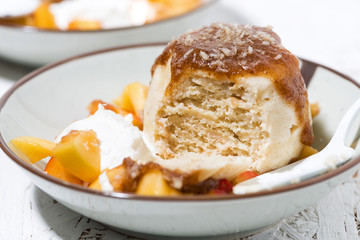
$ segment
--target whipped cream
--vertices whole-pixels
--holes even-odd
[[[0,17],[13,17],[25,15],[29,14],[35,10],[39,5],[40,4],[40,0],[0,0]]]
[[[67,30],[70,23],[75,20],[87,20],[100,22],[103,29],[120,27],[124,27],[136,25],[141,25],[145,23],[148,16],[151,16],[152,12],[151,8],[147,1],[148,0],[68,0],[58,3],[54,3],[50,5],[50,10],[54,17],[56,25],[62,30]]]
[[[110,169],[122,164],[124,158],[129,157],[135,160],[151,157],[151,155],[144,142],[143,138],[143,134],[137,127],[133,126],[132,121],[133,119],[131,114],[127,115],[124,117],[109,110],[105,110],[100,103],[98,111],[95,114],[83,119],[74,122],[64,129],[56,139],[56,142],[60,142],[61,138],[73,130],[92,130],[96,132],[100,145],[101,170]]]

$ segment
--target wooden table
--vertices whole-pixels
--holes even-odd
[[[360,2],[356,0],[337,1],[333,0],[303,1],[297,0],[293,1],[277,0],[270,1],[264,0],[222,0],[214,7],[202,23],[197,23],[196,26],[215,21],[224,21],[265,25],[272,25],[277,33],[282,37],[284,46],[299,56],[319,62],[341,71],[360,81]],[[55,201],[33,185],[17,166],[5,157],[0,150],[0,239],[139,239],[115,232],[100,224],[68,209]],[[288,218],[264,231],[247,238],[249,239],[359,239],[360,220],[357,215],[360,214],[360,174],[349,179],[334,191],[319,202],[294,216]],[[0,60],[0,96],[16,81],[34,69]],[[233,236],[220,239],[238,239]],[[148,238],[144,235],[142,239]]]

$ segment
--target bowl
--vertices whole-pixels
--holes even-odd
[[[247,234],[275,223],[302,210],[316,202],[343,182],[356,171],[360,162],[360,156],[356,157],[340,167],[322,175],[302,182],[274,190],[242,195],[206,195],[171,197],[149,197],[132,194],[100,192],[64,182],[49,175],[42,171],[43,166],[26,164],[12,152],[7,144],[13,138],[26,135],[53,140],[62,129],[73,121],[87,116],[86,106],[94,99],[102,99],[108,102],[118,96],[126,85],[137,80],[147,84],[150,80],[150,68],[154,60],[164,48],[164,44],[143,44],[109,49],[75,57],[44,67],[26,76],[16,83],[0,100],[0,145],[8,158],[7,160],[12,161],[28,175],[32,182],[54,199],[73,210],[118,230],[125,229],[129,231],[156,235],[179,236],[206,236],[239,233]],[[318,102],[321,109],[320,114],[314,118],[315,141],[313,146],[320,150],[327,144],[346,109],[360,96],[360,85],[345,75],[321,65],[305,60],[301,60],[301,69],[308,86],[310,102]]]
[[[150,42],[169,41],[172,37],[184,32],[190,28],[194,27],[194,23],[198,23],[207,13],[216,0],[204,0],[204,3],[199,7],[191,11],[179,16],[139,26],[125,27],[91,31],[72,31],[44,30],[33,27],[10,24],[0,23],[0,57],[23,64],[33,66],[38,66],[63,59],[80,54],[105,48]]]

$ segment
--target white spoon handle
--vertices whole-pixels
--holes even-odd
[[[236,194],[252,193],[264,190],[271,190],[275,188],[303,181],[326,172],[335,168],[347,161],[354,155],[354,149],[342,145],[341,148],[333,149],[325,151],[325,149],[321,152],[305,159],[294,163],[273,171],[261,175],[257,177],[238,184],[233,188],[233,192]]]
[[[360,119],[360,97],[348,110],[342,119],[336,130],[334,135],[330,142],[321,152],[294,163],[270,172],[261,175],[257,177],[238,184],[232,189],[235,194],[240,194],[251,193],[266,190],[270,190],[279,187],[302,181],[316,176],[333,169],[341,165],[353,157],[355,153],[355,150],[344,145],[350,145],[349,140],[353,141],[355,137],[349,138],[350,133],[356,133],[360,125],[359,123]]]

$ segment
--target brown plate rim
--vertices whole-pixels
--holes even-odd
[[[122,27],[111,28],[107,29],[93,30],[66,30],[66,31],[54,29],[43,29],[31,26],[9,23],[0,23],[0,27],[3,27],[13,29],[21,30],[25,33],[45,33],[66,34],[70,34],[81,33],[79,34],[87,33],[89,34],[103,32],[110,32],[126,30],[138,29],[144,27],[156,26],[156,25],[177,20],[188,16],[194,14],[207,8],[214,4],[220,0],[208,0],[204,3],[202,5],[183,14],[168,18],[150,23],[146,24],[132,26]]]
[[[213,201],[236,200],[247,199],[257,197],[264,197],[280,193],[284,193],[302,188],[325,181],[350,169],[360,163],[360,155],[336,169],[305,181],[271,190],[239,195],[230,194],[222,195],[202,195],[184,196],[166,197],[144,196],[131,193],[103,192],[90,189],[66,182],[46,174],[46,173],[28,164],[17,156],[12,152],[3,138],[1,131],[0,133],[0,147],[9,158],[24,169],[33,174],[46,180],[62,187],[68,188],[88,194],[105,197],[109,197],[118,199],[133,200],[160,201],[173,201],[177,202],[190,201],[198,201],[202,202],[207,201]],[[1,112],[8,99],[17,89],[35,77],[58,66],[87,57],[109,52],[118,51],[126,49],[153,47],[165,46],[166,43],[162,42],[158,43],[154,43],[130,45],[105,49],[92,52],[69,58],[40,68],[30,73],[22,78],[11,87],[0,99],[0,112]],[[302,58],[298,58],[304,63],[313,67],[321,67],[338,75],[360,88],[360,84],[350,77],[329,67]]]

